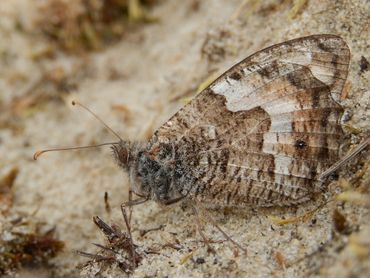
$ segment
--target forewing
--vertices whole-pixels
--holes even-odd
[[[332,98],[340,94],[347,76],[350,52],[344,40],[339,37],[331,35],[315,35],[285,42],[265,49],[254,54],[228,70],[155,132],[152,142],[176,144],[198,181],[193,193],[205,198],[216,199],[235,204],[248,203],[264,206],[297,203],[307,200],[313,192],[319,190],[321,184],[318,180],[319,175],[338,159],[338,151],[342,142],[343,133],[339,121],[342,109]]]

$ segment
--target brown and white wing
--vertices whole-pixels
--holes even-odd
[[[302,202],[310,198],[313,192],[317,192],[322,184],[318,179],[319,175],[338,159],[338,151],[342,142],[343,134],[339,121],[343,108],[332,99],[340,94],[346,80],[350,58],[349,48],[342,38],[332,35],[314,35],[289,41],[269,47],[254,54],[232,67],[198,95],[154,133],[153,142],[162,143],[175,142],[184,153],[189,167],[198,179],[193,193],[201,198],[217,199],[225,203],[234,204],[248,203],[262,206],[285,205]]]

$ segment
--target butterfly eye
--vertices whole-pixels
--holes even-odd
[[[125,167],[128,165],[129,152],[127,147],[123,145],[114,145],[112,146],[113,154],[117,162],[120,166]]]
[[[122,163],[127,164],[128,160],[128,150],[126,148],[122,148],[119,153],[119,158]]]

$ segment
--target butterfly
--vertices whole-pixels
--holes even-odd
[[[148,142],[131,142],[122,140],[112,145],[113,153],[118,165],[128,172],[131,189],[139,198],[130,202],[134,205],[151,199],[167,206],[184,199],[219,205],[267,207],[272,206],[287,206],[308,201],[317,193],[325,190],[326,181],[319,177],[339,159],[342,145],[346,141],[340,122],[343,108],[335,101],[335,97],[340,95],[346,81],[350,59],[350,50],[345,41],[337,35],[320,34],[295,39],[268,47],[246,58],[226,71],[173,116],[157,130]]]
[[[319,179],[320,174],[337,161],[344,135],[339,121],[344,110],[332,97],[341,93],[347,76],[350,58],[350,51],[345,41],[340,37],[334,35],[320,34],[295,39],[268,47],[248,57],[232,67],[219,77],[159,128],[148,142],[140,143],[121,141],[113,147],[114,156],[119,165],[128,172],[132,191],[143,200],[151,199],[166,205],[188,198],[207,203],[226,205],[287,206],[307,201],[316,193],[322,191],[325,183]]]

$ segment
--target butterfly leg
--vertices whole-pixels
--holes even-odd
[[[130,247],[131,252],[132,262],[133,267],[137,266],[136,253],[132,235],[131,230],[130,219],[131,221],[132,206],[129,206],[129,217],[127,216],[126,207],[122,205],[121,204],[121,208],[122,216],[123,216],[129,237]]]
[[[215,248],[212,248],[210,244],[210,240],[206,237],[204,233],[203,234],[204,225],[203,225],[201,220],[202,220],[198,210],[194,204],[190,204],[191,207],[194,213],[194,214],[196,221],[197,230],[199,234],[202,238],[205,244],[206,244],[209,251],[215,254],[216,253],[214,249]]]
[[[121,209],[124,208],[129,207],[128,223],[131,223],[132,209],[133,206],[141,204],[149,200],[149,196],[141,196],[137,199],[133,199],[133,194],[134,192],[130,189],[129,188],[129,193],[128,195],[129,199],[128,201],[121,204]]]
[[[201,208],[202,212],[202,216],[204,216],[208,222],[209,222],[223,235],[225,239],[229,241],[246,254],[247,254],[247,249],[242,246],[231,238],[228,234],[221,229],[213,219],[206,211],[206,210],[199,202],[195,201],[195,202],[191,204],[193,209],[193,210],[198,217],[199,220],[200,215],[199,217],[200,211],[199,213],[199,208]]]
[[[328,169],[320,175],[319,180],[324,180],[333,173],[344,165],[349,161],[359,154],[361,152],[370,146],[370,137],[367,137],[356,147],[352,150],[349,151],[345,156],[335,163]]]

